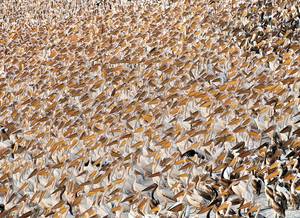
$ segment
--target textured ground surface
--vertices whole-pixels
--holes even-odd
[[[263,215],[271,217],[287,204],[286,217],[300,217],[295,210],[300,191],[299,177],[300,155],[299,97],[300,79],[299,8],[296,1],[191,1],[166,1],[155,3],[148,1],[117,2],[104,5],[96,2],[62,1],[23,1],[19,3],[4,0],[0,4],[0,120],[2,124],[0,142],[0,216],[23,217],[105,217],[190,217],[207,216],[230,217]],[[262,186],[260,196],[256,188],[260,181]],[[266,193],[269,197],[270,207],[267,202]]]

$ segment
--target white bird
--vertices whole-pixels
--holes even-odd
[[[234,193],[243,199],[247,200],[245,201],[249,201],[253,202],[254,200],[254,191],[250,181],[250,179],[247,181],[240,181],[236,184],[233,184],[231,187]],[[249,178],[251,178],[250,176]]]

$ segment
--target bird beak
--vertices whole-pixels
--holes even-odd
[[[155,189],[159,186],[155,183],[149,186],[143,190],[142,189],[142,193],[144,191],[148,191],[154,189]]]

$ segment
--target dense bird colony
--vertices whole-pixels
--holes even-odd
[[[0,217],[210,217],[299,217],[300,197],[300,111],[299,107],[300,87],[300,7],[297,0],[260,0],[248,1],[244,0],[128,1],[15,1],[5,0],[0,3],[0,180]]]

